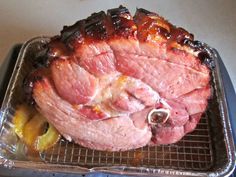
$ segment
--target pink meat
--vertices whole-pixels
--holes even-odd
[[[193,90],[196,88],[200,88],[204,87],[208,84],[209,80],[209,74],[206,74],[185,66],[169,62],[169,61],[162,60],[155,58],[147,58],[146,56],[132,55],[124,55],[116,54],[117,63],[117,67],[118,71],[141,80],[152,87],[156,91],[163,97],[169,99],[176,98]]]
[[[184,129],[185,133],[188,133],[193,131],[196,127],[201,118],[202,114],[203,113],[196,113],[198,114],[191,115],[189,121],[184,125]]]
[[[154,141],[150,143],[151,145],[156,144],[154,145],[159,144],[169,144],[174,143],[180,140],[183,136],[184,133],[185,135],[184,128],[184,127],[180,126],[182,127],[176,126],[172,127],[170,126],[166,126],[168,127],[164,127],[156,128],[155,135],[156,135],[152,140]]]
[[[115,60],[114,55],[109,45],[105,42],[98,42],[100,43],[84,45],[76,50],[76,55],[78,56],[80,65],[86,69],[89,72],[97,76],[108,74],[116,70],[115,65]]]
[[[97,83],[97,81],[95,77],[87,72],[86,70],[78,65],[74,62],[68,59],[60,59],[52,62],[51,67],[52,77],[57,90],[61,97],[67,100],[73,104],[82,104],[86,103],[92,99],[92,98],[95,94]]]
[[[55,126],[64,137],[70,141],[73,140],[78,143],[86,147],[103,150],[116,151],[123,150],[127,150],[131,148],[136,148],[144,146],[150,141],[151,137],[151,133],[150,129],[147,124],[141,128],[137,126],[132,122],[137,118],[133,117],[133,121],[127,116],[110,117],[109,119],[93,121],[84,117],[79,113],[79,109],[73,106],[69,103],[61,98],[56,92],[49,79],[45,78],[34,85],[34,96],[36,103],[41,106],[39,109],[44,116],[50,117],[49,121]]]
[[[208,101],[211,95],[210,80],[210,70],[202,56],[206,56],[200,44],[193,40],[193,35],[182,29],[174,26],[157,14],[139,8],[133,18],[126,7],[121,7],[108,10],[107,14],[103,12],[95,13],[89,17],[63,29],[60,36],[54,37],[49,43],[47,56],[49,65],[32,73],[26,81],[29,87],[26,92],[30,91],[39,111],[47,118],[66,139],[92,149],[114,151],[122,151],[141,147],[148,145],[170,144],[178,141],[187,133],[193,131],[196,127],[207,107]],[[161,117],[162,114],[150,115],[153,110],[157,111],[164,110],[168,117]],[[206,61],[210,61],[209,56]]]

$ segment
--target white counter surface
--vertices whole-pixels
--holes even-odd
[[[7,53],[14,44],[23,42],[35,36],[46,35],[48,36],[58,34],[64,25],[68,25],[72,24],[78,20],[86,17],[92,13],[111,8],[117,7],[121,4],[126,6],[134,13],[136,7],[142,7],[148,10],[156,12],[168,19],[172,23],[183,27],[194,34],[196,39],[207,43],[218,50],[224,62],[232,80],[235,90],[236,88],[236,5],[236,0],[161,0],[146,0],[141,1],[137,0],[69,0],[32,1],[28,0],[0,0],[0,64],[2,63]]]

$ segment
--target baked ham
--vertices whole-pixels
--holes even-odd
[[[193,35],[182,28],[177,28],[157,14],[138,8],[133,18],[127,8],[121,6],[104,12],[95,13],[86,19],[80,20],[73,25],[64,27],[60,36],[54,36],[47,45],[47,53],[36,62],[41,66],[28,75],[24,83],[26,96],[31,96],[37,108],[58,131],[68,140],[92,149],[112,151],[124,151],[150,145],[170,144],[179,141],[185,134],[193,131],[207,107],[209,98],[211,94],[210,83],[210,68],[213,64],[204,48],[202,43],[193,40]]]

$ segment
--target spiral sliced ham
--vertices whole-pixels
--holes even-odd
[[[30,73],[25,82],[25,93],[31,96],[37,108],[57,129],[65,138],[86,147],[99,150],[118,151],[123,151],[149,145],[169,144],[177,142],[187,133],[193,131],[207,107],[209,98],[211,94],[210,83],[210,65],[212,61],[208,58],[201,44],[193,39],[193,35],[182,28],[177,28],[159,15],[143,9],[138,9],[133,17],[126,7],[121,6],[104,12],[95,13],[86,19],[80,20],[73,25],[64,27],[59,36],[53,37],[47,46],[47,51],[44,58],[43,66]],[[150,119],[150,113],[154,110],[167,112],[160,112]]]

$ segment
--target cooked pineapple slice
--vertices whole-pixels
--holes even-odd
[[[48,124],[46,119],[39,113],[35,110],[26,105],[23,104],[17,107],[13,120],[14,128],[15,132],[24,143],[31,149],[37,151],[43,151],[53,146],[60,139],[60,135],[56,129],[50,124]]]
[[[24,104],[20,105],[19,105],[16,110],[15,114],[13,118],[14,129],[15,133],[20,137],[18,138],[22,138],[23,136],[23,128],[25,125],[32,117],[35,112],[35,110]]]
[[[29,120],[25,125],[23,129],[23,136],[22,138],[24,142],[25,142],[27,146],[31,146],[30,147],[35,149],[35,143],[38,136],[42,135],[44,130],[44,126],[45,126],[47,122],[45,118],[39,114],[35,114],[32,119]]]
[[[56,129],[50,124],[48,125],[49,127],[46,133],[38,137],[36,143],[36,147],[37,151],[41,151],[40,152],[45,150],[51,147],[55,144],[57,143],[61,136],[60,135]]]

